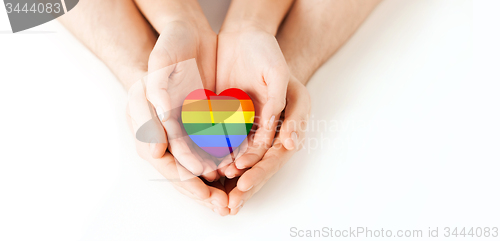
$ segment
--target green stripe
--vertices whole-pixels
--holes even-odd
[[[183,123],[185,129],[188,135],[224,135],[224,131],[222,127],[223,123],[219,124],[212,125],[212,123]],[[253,123],[224,123],[224,124],[229,135],[247,135],[252,127]]]

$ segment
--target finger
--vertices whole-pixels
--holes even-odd
[[[224,191],[218,188],[214,187],[209,187],[211,194],[210,198],[209,200],[212,205],[217,208],[217,212],[221,215],[224,216],[228,214],[229,214],[229,210],[227,206],[229,201],[228,196]]]
[[[234,188],[236,185],[238,179],[234,179],[227,182],[227,189],[229,200],[228,207],[230,211],[229,215],[233,215],[237,214],[247,200],[252,196],[256,189],[252,190],[248,192],[243,192],[238,189],[239,188]]]
[[[224,176],[225,176],[225,171],[229,165],[233,163],[234,161],[231,155],[227,155],[227,156],[223,158],[221,162],[219,164],[217,168],[219,175]]]
[[[263,184],[277,172],[288,160],[296,151],[290,151],[283,147],[279,139],[276,140],[273,146],[265,155],[261,161],[251,168],[244,173],[242,175],[238,180],[237,187],[242,192],[248,191]]]
[[[286,65],[272,67],[264,77],[267,87],[267,101],[264,105],[258,122],[259,124],[252,144],[244,155],[240,158],[236,160],[236,167],[239,169],[244,169],[255,165],[263,156],[272,144],[281,113],[286,105],[286,96],[288,83],[291,77],[288,68]]]
[[[282,167],[295,151],[289,151],[284,148],[278,140],[269,151],[264,158],[264,159],[242,175],[241,177],[231,180],[227,183],[226,192],[228,192],[229,200],[228,207],[230,210],[230,215],[235,215],[251,197],[261,189],[266,182],[268,180]]]
[[[224,216],[228,215],[230,211],[227,207],[227,204],[226,206],[219,204],[220,202],[216,196],[219,196],[217,195],[211,195],[209,199],[205,200],[200,200],[195,196],[186,190],[178,186],[174,186],[179,192],[193,199],[198,203],[208,208],[222,216]],[[211,191],[218,192],[217,190],[212,190],[215,187],[209,187],[209,189],[211,189]],[[226,196],[225,200],[226,198],[227,200],[227,195],[225,195],[225,194],[222,196]]]
[[[224,173],[227,178],[230,179],[234,178],[238,176],[240,176],[248,169],[240,169],[236,168],[235,164],[233,163],[232,163],[226,168]]]
[[[216,181],[219,177],[219,176],[216,170],[215,164],[211,165],[209,161],[202,160],[204,161],[200,162],[202,163],[204,170],[203,168],[203,173],[201,174],[201,178],[202,177],[209,182],[211,182]]]
[[[147,78],[147,99],[152,103],[154,107],[158,117],[161,122],[165,122],[170,116],[172,108],[171,103],[170,97],[168,91],[169,82],[169,78],[176,67],[176,63],[153,71],[149,70]],[[150,59],[150,62],[154,62],[154,61]]]
[[[188,170],[195,175],[198,176],[202,174],[204,168],[200,160],[197,156],[193,154],[193,150],[188,145],[191,141],[188,136],[184,134],[183,130],[178,121],[171,118],[163,123],[167,130],[167,135],[169,142],[169,150],[182,165]]]
[[[241,175],[245,170],[246,169],[241,169],[236,168],[235,164],[234,159],[238,159],[240,157],[244,154],[248,147],[248,139],[241,143],[239,147],[234,150],[231,154],[226,156],[219,165],[218,168],[220,175],[223,175],[230,179]]]
[[[235,160],[235,164],[236,168],[241,169],[245,169],[253,166],[262,159],[264,155],[271,146],[273,142],[273,138],[275,134],[275,130],[268,130],[267,128],[259,127],[253,136],[250,136],[248,147],[245,151],[240,157]]]
[[[217,170],[216,160],[214,160],[214,157],[209,154],[205,152],[200,148],[191,144],[191,148],[193,149],[193,154],[195,154],[196,155],[198,160],[201,160],[201,162],[204,168],[202,175],[206,180],[211,179],[212,179],[211,182],[216,181],[220,179],[220,176]]]
[[[169,181],[174,185],[182,188],[189,192],[193,195],[197,197],[197,199],[204,200],[210,197],[210,192],[207,185],[199,178],[195,176],[181,165],[177,162],[171,154],[167,153],[162,157],[158,159],[150,158],[145,158],[153,167]],[[136,142],[137,145],[145,145],[142,143]],[[144,148],[139,147],[139,150],[143,150]]]
[[[262,117],[265,122],[265,126],[268,130],[272,130],[275,126],[277,120],[278,120],[281,113],[285,107],[286,103],[286,97],[288,84],[290,80],[291,76],[287,65],[285,64],[273,66],[264,76],[264,80],[267,85],[267,101],[264,106],[262,112]]]
[[[209,174],[209,173],[214,170],[209,170],[212,168],[209,165],[208,161],[201,157],[200,153],[199,153],[191,148],[193,148],[193,146],[192,145],[188,145],[190,149],[192,149],[193,150],[192,153],[198,161],[199,159],[203,169],[203,170],[200,176],[201,178],[202,176],[203,180],[210,182],[214,181],[214,179],[215,177]]]
[[[222,216],[224,216],[228,215],[230,211],[228,207],[227,208],[228,201],[228,197],[226,193],[222,190],[220,188],[214,187],[209,186],[210,191],[211,195],[209,199],[203,201],[204,205],[210,208],[216,213],[217,213]],[[221,185],[223,184],[218,183]]]
[[[228,207],[230,216],[231,215],[236,215],[240,210],[248,199],[253,195],[253,192],[241,192],[241,191],[237,189],[233,189],[233,191],[229,194],[231,202],[231,207]]]
[[[285,149],[292,150],[296,148],[300,149],[299,143],[300,144],[304,137],[305,131],[307,127],[307,122],[309,114],[310,106],[310,98],[306,88],[302,84],[298,83],[293,83],[298,85],[293,88],[289,88],[287,100],[287,105],[285,109],[284,116],[284,121],[281,126],[279,133],[279,138],[284,145]]]
[[[219,182],[212,182],[214,183],[209,183],[210,194],[211,192],[210,198],[206,201],[213,205],[214,208],[213,211],[220,214],[222,216],[229,214],[229,209],[227,208],[228,202],[228,195],[226,194],[224,186]]]
[[[168,146],[167,139],[163,127],[156,118],[152,107],[146,98],[144,79],[138,81],[130,88],[128,96],[128,102],[127,113],[130,119],[136,139],[144,143],[148,143],[150,152],[149,155],[155,158],[159,158],[163,156]]]
[[[239,200],[234,199],[235,195],[232,199],[231,196],[237,194],[232,192],[235,192],[242,193],[241,191],[236,188],[239,177],[236,178],[232,179],[227,179],[224,184],[225,190],[228,195],[228,208],[234,208],[239,205]]]

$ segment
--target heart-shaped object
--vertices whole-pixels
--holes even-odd
[[[232,153],[246,138],[252,127],[254,121],[255,113],[253,102],[245,92],[236,88],[232,88],[224,91],[218,95],[209,90],[203,89],[198,89],[191,92],[185,99],[182,108],[182,121],[186,132],[194,143],[195,143],[202,149],[213,156],[220,158]]]

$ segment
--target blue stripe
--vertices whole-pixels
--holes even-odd
[[[229,144],[233,147],[237,147],[238,146],[244,141],[247,136],[245,135],[227,135],[229,136],[221,135],[189,135],[192,140],[200,147],[230,147]]]
[[[226,137],[226,141],[230,152],[232,152],[232,148],[231,144],[230,139]]]

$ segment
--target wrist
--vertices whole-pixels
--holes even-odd
[[[208,31],[212,31],[212,30],[208,22],[204,19],[203,15],[199,16],[194,15],[186,13],[179,13],[179,14],[168,16],[163,16],[157,29],[159,29],[158,32],[160,34],[162,33],[164,29],[168,26],[172,24],[178,23],[187,25],[191,28],[198,30]]]
[[[163,16],[160,22],[161,22],[160,31],[159,33],[161,34],[161,30],[165,28],[168,25],[175,22],[179,22],[188,24],[192,27],[199,30],[211,30],[211,28],[208,22],[204,16],[202,12],[197,14],[193,12],[184,12],[182,13],[178,13],[174,15],[168,16]]]
[[[144,15],[158,32],[161,34],[162,30],[168,25],[174,22],[180,22],[187,23],[198,29],[211,29],[211,28],[201,8],[196,0],[173,0],[155,1],[155,5],[147,0],[136,0]]]
[[[247,32],[252,31],[257,31],[266,33],[275,36],[278,28],[277,26],[273,26],[254,19],[240,19],[231,21],[230,20],[226,21],[225,22],[221,28],[220,32],[223,33]]]
[[[116,64],[113,66],[109,66],[110,69],[114,74],[127,91],[129,90],[132,85],[147,75],[147,63],[138,63],[134,64],[130,63],[127,64],[123,63],[121,64]]]
[[[283,0],[277,1],[271,0],[233,0],[231,4],[223,24],[221,31],[235,32],[244,30],[245,29],[258,29],[275,36],[282,21],[293,3],[293,0]]]
[[[289,65],[290,72],[293,77],[291,78],[296,80],[304,85],[306,85],[312,76],[314,72],[309,66],[307,63],[297,63],[297,61],[295,61],[287,59],[288,67]]]

